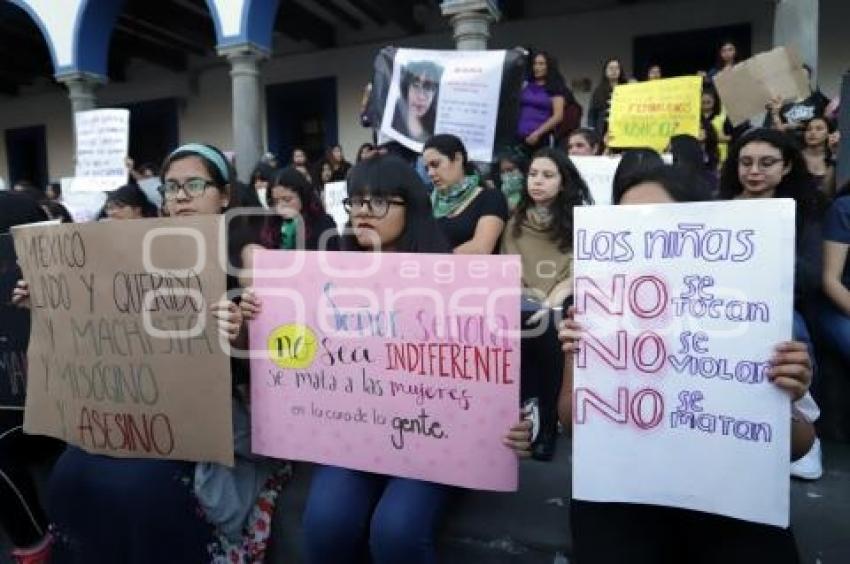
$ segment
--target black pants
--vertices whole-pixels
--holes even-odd
[[[0,410],[0,524],[16,547],[26,547],[37,543],[47,532],[47,519],[36,494],[35,485],[28,465],[43,456],[44,439],[23,434],[22,430],[21,413],[17,412]]]
[[[521,389],[520,393],[522,403],[531,398],[537,398],[540,414],[541,431],[554,432],[557,422],[557,401],[560,391],[564,365],[564,357],[557,334],[556,318],[553,312],[549,311],[546,317],[533,326],[526,326],[527,321],[535,312],[524,308],[521,314],[522,327],[526,331],[532,331],[540,334],[536,336],[522,337],[521,342]]]
[[[799,564],[799,559],[795,540],[791,530],[748,522],[721,516],[681,509],[638,504],[590,502],[571,500],[571,524],[575,564],[704,564],[749,564],[760,562],[775,564]]]

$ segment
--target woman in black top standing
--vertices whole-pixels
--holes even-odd
[[[482,188],[480,177],[468,158],[467,152],[461,140],[454,135],[440,134],[430,138],[424,145],[423,157],[428,174],[434,186],[432,197],[433,213],[455,254],[493,254],[497,248],[498,242],[508,218],[508,206],[504,195],[499,190]]]
[[[603,70],[602,77],[599,84],[594,91],[592,95],[588,116],[588,126],[603,134],[607,129],[609,106],[614,87],[619,84],[625,84],[627,81],[621,62],[617,59],[610,59],[603,65]]]

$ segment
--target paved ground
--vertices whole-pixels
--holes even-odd
[[[569,492],[569,443],[562,438],[555,461],[548,463],[529,461],[522,463],[519,494],[470,494],[462,498],[453,506],[441,537],[441,562],[448,564],[567,564],[569,560],[568,506]],[[850,444],[827,442],[823,444],[826,470],[825,476],[817,482],[807,483],[796,481],[792,482],[792,521],[804,564],[850,564]],[[309,481],[309,468],[301,467],[294,483],[285,490],[275,525],[277,544],[272,550],[268,562],[292,564],[299,561],[300,515]],[[0,564],[8,564],[4,549],[0,548]]]

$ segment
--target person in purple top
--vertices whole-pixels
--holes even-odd
[[[525,153],[530,154],[542,147],[550,144],[551,136],[563,119],[565,103],[568,97],[572,98],[557,67],[555,59],[547,53],[541,51],[532,54],[529,60],[528,77],[520,96],[520,110],[517,133],[518,138]]]

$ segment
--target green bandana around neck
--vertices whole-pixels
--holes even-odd
[[[295,219],[284,219],[281,225],[281,229],[280,231],[281,235],[280,250],[290,250],[295,249],[297,238],[297,227]]]
[[[434,217],[439,219],[450,215],[467,203],[471,199],[479,185],[480,180],[477,174],[473,174],[465,177],[461,184],[455,185],[444,191],[434,189],[432,193],[432,205]]]
[[[525,180],[522,173],[517,170],[500,174],[501,182],[501,189],[506,198],[511,209],[515,208],[518,204],[521,198],[525,185]]]

